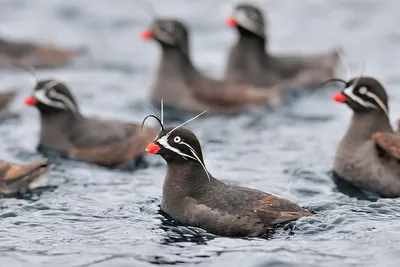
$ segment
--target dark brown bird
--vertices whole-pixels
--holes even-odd
[[[210,78],[201,73],[194,65],[190,57],[189,48],[189,33],[186,27],[182,22],[172,19],[160,19],[155,21],[150,29],[142,32],[142,38],[147,39],[154,39],[161,45],[162,51],[162,55],[156,76],[151,89],[151,99],[158,103],[163,99],[166,106],[180,109],[191,112],[200,112],[206,108],[211,113],[231,113],[257,106],[275,106],[280,104],[283,100],[283,93],[280,87],[258,88],[253,86],[222,81]]]
[[[347,81],[340,81],[345,84],[345,88],[334,96],[334,101],[345,103],[353,110],[353,115],[348,129],[345,135],[342,139],[336,153],[334,165],[334,170],[338,176],[357,186],[377,193],[385,197],[400,197],[400,134],[394,131],[390,125],[389,116],[388,96],[383,86],[376,79],[369,77],[360,77]]]
[[[262,11],[258,8],[252,5],[246,4],[236,6],[234,15],[226,20],[228,26],[236,28],[239,35],[238,41],[233,47],[230,52],[225,72],[225,79],[232,82],[240,82],[250,84],[257,86],[269,86],[279,84],[289,88],[314,88],[318,86],[323,82],[333,77],[339,54],[335,51],[324,54],[316,55],[271,55],[266,48],[268,41],[268,33],[266,29],[266,23]]]
[[[167,172],[164,183],[161,209],[173,219],[182,223],[202,228],[214,234],[226,236],[256,236],[263,235],[276,226],[285,224],[304,216],[308,216],[312,214],[286,199],[279,198],[261,191],[244,187],[229,185],[222,182],[213,177],[207,170],[204,162],[200,144],[196,136],[190,131],[179,126],[174,128],[168,128],[161,131],[154,142],[149,144],[146,149],[149,153],[161,155],[167,163]]]
[[[44,184],[43,175],[50,170],[54,166],[48,164],[46,159],[42,159],[31,163],[25,164],[17,164],[9,162],[4,161],[0,161],[0,194],[5,195],[13,194],[17,193],[21,193],[39,186]]]
[[[147,144],[154,139],[158,132],[155,128],[146,127],[141,130],[141,126],[133,123],[128,123],[115,120],[103,120],[91,118],[87,118],[80,113],[77,103],[69,90],[65,84],[55,80],[43,80],[38,82],[33,92],[32,96],[28,96],[25,100],[26,105],[36,106],[40,113],[41,119],[40,139],[38,149],[46,151],[51,151],[55,152],[61,156],[74,158],[107,167],[118,167],[131,164],[141,157]]]
[[[26,42],[22,42],[10,41],[0,37],[0,68],[12,68],[16,65],[28,66],[35,68],[48,68],[62,66],[66,65],[74,58],[82,55],[86,53],[86,48],[68,49],[61,48],[51,44],[41,44]]]

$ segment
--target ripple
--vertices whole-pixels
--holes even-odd
[[[145,165],[130,170],[112,170],[47,154],[56,167],[48,176],[48,185],[28,193],[0,198],[0,266],[149,266],[155,264],[193,266],[397,266],[400,258],[397,245],[400,241],[400,199],[383,199],[369,192],[362,191],[337,178],[331,173],[333,157],[337,145],[348,124],[351,114],[347,107],[330,101],[334,87],[309,94],[293,94],[284,106],[275,110],[266,108],[228,116],[202,117],[186,126],[199,136],[208,169],[217,177],[232,184],[256,188],[291,200],[315,212],[314,216],[303,218],[262,238],[227,238],[215,236],[199,228],[179,224],[160,212],[159,208],[166,169],[164,161],[154,155],[145,156]],[[151,111],[139,102],[147,101],[159,50],[155,44],[148,45],[137,39],[137,30],[150,24],[150,17],[137,1],[113,1],[97,0],[96,4],[75,0],[67,2],[61,0],[47,1],[8,0],[0,2],[1,34],[24,40],[50,41],[66,47],[83,45],[90,48],[90,54],[64,68],[38,71],[39,78],[54,77],[70,84],[83,112],[88,115],[139,122]],[[399,2],[392,0],[385,1],[369,0],[362,4],[356,0],[337,1],[283,0],[269,3],[266,8],[270,21],[271,49],[280,52],[286,50],[308,52],[324,51],[335,45],[332,40],[344,48],[350,65],[355,67],[369,55],[375,55],[367,70],[368,74],[381,78],[389,89],[392,120],[400,110],[399,76],[396,72],[399,35],[397,31]],[[174,14],[189,24],[192,30],[192,54],[200,68],[214,76],[223,70],[228,50],[234,40],[234,32],[216,23],[224,17],[213,11],[204,20],[204,7],[210,8],[212,0],[196,1],[151,1],[162,15]],[[36,150],[39,130],[38,111],[23,106],[23,96],[31,92],[26,75],[16,71],[2,70],[2,89],[13,88],[18,92],[13,108],[19,117],[4,121],[0,126],[2,159],[24,162],[35,160],[45,156]],[[165,109],[166,125],[177,125],[193,116],[171,109]]]

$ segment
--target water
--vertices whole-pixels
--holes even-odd
[[[347,107],[330,100],[335,89],[327,89],[274,112],[260,111],[229,118],[217,117],[199,119],[189,125],[201,139],[207,167],[216,177],[229,183],[257,188],[292,200],[316,211],[317,215],[293,223],[293,231],[281,229],[269,239],[253,238],[215,238],[196,229],[185,229],[170,222],[158,213],[165,168],[164,162],[156,156],[148,156],[149,167],[135,172],[117,171],[68,160],[52,159],[59,164],[49,176],[49,186],[18,199],[10,198],[0,199],[0,266],[150,266],[154,264],[177,264],[187,266],[307,266],[399,266],[400,201],[396,199],[378,199],[373,196],[352,197],[338,189],[330,175],[336,145],[346,130],[351,113]],[[56,42],[65,46],[88,45],[92,53],[66,68],[39,72],[39,77],[53,77],[66,81],[77,98],[84,114],[139,122],[149,111],[136,102],[145,100],[160,50],[154,43],[141,41],[138,36],[140,30],[148,26],[151,20],[149,14],[134,1],[0,0],[0,30],[2,34],[17,38]],[[362,61],[366,62],[366,74],[376,76],[388,88],[393,122],[399,112],[400,93],[396,88],[400,86],[398,57],[400,38],[399,1],[357,0],[279,0],[263,5],[269,14],[272,51],[293,51],[316,52],[327,50],[339,45],[344,48],[354,75],[360,72]],[[192,49],[196,64],[215,78],[221,75],[227,52],[236,35],[222,23],[230,5],[225,3],[219,14],[210,7],[211,1],[153,0],[160,14],[166,16],[177,16],[187,22],[192,30]],[[1,159],[23,162],[41,158],[35,150],[39,128],[37,111],[23,105],[23,97],[33,89],[27,74],[16,71],[1,71],[0,88],[15,88],[19,93],[13,108],[21,114],[21,119],[0,124],[0,147]]]

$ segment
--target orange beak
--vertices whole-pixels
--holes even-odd
[[[158,145],[154,143],[150,143],[146,148],[146,151],[152,154],[157,154],[157,152],[161,149],[159,145],[158,147]]]
[[[340,93],[336,93],[333,97],[333,98],[336,102],[340,102],[341,103],[345,102],[347,98],[346,97],[343,93],[339,92]]]
[[[27,96],[24,101],[26,105],[33,106],[35,106],[37,103],[37,99],[31,96]]]
[[[147,40],[151,39],[153,37],[153,33],[149,30],[145,30],[143,31],[142,31],[140,35],[142,39]]]
[[[237,20],[233,17],[228,17],[225,22],[227,26],[231,27],[234,28],[232,27],[237,27],[238,25],[238,24]]]

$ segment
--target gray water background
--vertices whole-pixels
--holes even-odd
[[[256,188],[290,199],[317,212],[316,216],[302,219],[293,224],[294,231],[280,230],[270,239],[207,238],[192,236],[179,227],[165,227],[158,212],[165,169],[164,161],[154,156],[147,157],[151,166],[133,173],[102,168],[79,162],[57,159],[58,167],[48,176],[50,187],[23,198],[0,198],[0,266],[150,266],[154,264],[172,264],[190,266],[398,266],[400,258],[400,199],[359,199],[340,192],[330,176],[334,152],[347,127],[351,114],[347,107],[333,102],[331,97],[335,90],[327,89],[303,98],[292,105],[270,112],[264,110],[227,118],[223,117],[202,118],[189,125],[201,140],[206,164],[213,175],[229,183]],[[156,43],[141,41],[138,34],[151,23],[151,17],[136,1],[76,0],[0,0],[0,33],[11,38],[53,42],[65,46],[86,45],[91,53],[65,68],[37,72],[40,78],[52,77],[66,82],[78,100],[83,114],[139,122],[149,111],[137,103],[146,99],[160,51]],[[354,75],[359,75],[363,60],[366,64],[365,74],[378,78],[389,92],[392,122],[400,115],[399,100],[400,2],[395,0],[281,0],[277,1],[259,1],[269,17],[270,49],[275,52],[294,52],[317,53],[339,46],[344,49]],[[180,18],[190,26],[192,37],[192,54],[196,65],[211,76],[221,77],[228,50],[236,38],[234,31],[225,27],[223,22],[232,4],[223,0],[219,9],[212,6],[210,0],[152,0],[160,15]],[[21,114],[21,118],[0,124],[0,159],[23,162],[42,157],[36,150],[39,127],[37,110],[23,105],[23,98],[31,92],[33,86],[28,75],[18,70],[2,70],[0,74],[0,89],[14,88],[19,94],[12,108]]]

